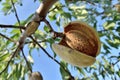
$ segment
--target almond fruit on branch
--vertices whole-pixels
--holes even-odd
[[[52,47],[55,53],[57,54],[65,61],[79,67],[83,67],[92,65],[95,61],[96,60],[95,57],[99,54],[100,50],[100,42],[99,37],[96,31],[90,26],[83,22],[78,21],[75,21],[71,22],[67,25],[66,26],[64,29],[64,35],[65,35],[62,39],[59,44],[52,44]]]
[[[40,72],[34,72],[30,73],[28,80],[43,80],[43,78]]]

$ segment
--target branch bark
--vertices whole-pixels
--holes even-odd
[[[20,38],[19,43],[20,41],[20,45],[23,45],[25,41],[26,37],[27,37],[33,34],[37,29],[40,24],[40,20],[41,22],[46,16],[49,10],[55,2],[59,1],[57,0],[44,0],[40,5],[39,7],[36,11],[35,15],[31,21],[27,24],[26,25],[26,29],[23,34]]]
[[[27,24],[26,25],[26,29],[21,38],[24,38],[21,40],[26,39],[26,37],[27,37],[34,33],[37,29],[40,24],[40,21],[44,20],[49,10],[55,2],[59,1],[57,0],[44,0],[40,5],[38,9],[37,9],[35,14],[32,20]]]
[[[39,14],[40,17],[46,17],[47,14],[49,10],[55,2],[59,1],[57,0],[45,0],[40,4],[39,8],[35,11]]]
[[[23,26],[21,26],[9,25],[0,24],[0,28],[13,28],[20,29],[24,29],[25,31],[25,27]]]

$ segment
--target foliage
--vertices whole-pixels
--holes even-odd
[[[55,4],[50,10],[48,14],[48,19],[56,25],[59,29],[62,25],[62,27],[71,21],[77,20],[81,20],[84,21],[95,28],[98,32],[101,40],[101,52],[99,56],[98,56],[95,64],[89,67],[83,68],[74,67],[61,61],[61,64],[68,70],[74,69],[74,71],[78,72],[78,75],[74,75],[75,79],[78,80],[87,80],[92,79],[97,80],[108,79],[115,80],[120,79],[120,51],[119,53],[120,47],[120,15],[113,6],[115,4],[113,0],[90,0],[92,1],[86,0],[65,0],[63,3],[63,0],[61,0]],[[26,65],[22,55],[20,55],[12,60],[9,67],[0,77],[0,79],[6,78],[7,79],[14,80],[12,79],[16,80],[19,78],[20,80],[24,80],[25,79],[25,75],[29,72]],[[16,48],[16,44],[0,36],[0,71],[1,71],[5,68],[6,64],[9,61],[9,57],[15,49]],[[35,39],[41,42],[43,41],[44,42],[40,44],[42,44],[44,48],[49,45],[46,43],[52,44],[52,43],[60,41],[60,39],[59,38],[54,40],[49,32],[49,28],[45,25],[44,26],[44,30],[42,30],[38,29],[34,35]],[[19,30],[17,29],[13,29],[9,30],[5,29],[0,29],[0,33],[4,34],[10,38],[14,40],[18,40],[21,34]],[[6,16],[15,12],[10,1],[12,0],[0,0],[0,3],[2,3],[2,10],[3,12]],[[31,42],[31,39],[27,38],[25,46],[26,44],[29,48],[29,52],[28,54],[30,58],[29,59],[31,60],[28,60],[32,67],[33,64],[32,57],[31,53],[33,49],[35,49],[39,50],[39,47],[33,42]],[[69,76],[60,66],[60,72],[62,76],[63,79],[65,79],[69,77]],[[22,8],[23,0],[13,0],[13,1],[16,6],[20,5]],[[31,14],[28,19],[21,21],[21,24],[24,24],[31,19]],[[40,0],[33,0],[33,2],[38,2],[42,0]],[[14,25],[18,25],[17,21]],[[117,0],[114,1],[118,2]],[[57,55],[53,56],[56,57],[56,56]]]

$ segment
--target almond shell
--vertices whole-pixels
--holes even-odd
[[[84,67],[92,65],[96,60],[95,58],[88,55],[82,53],[76,50],[72,49],[68,47],[66,47],[62,45],[54,43],[53,45],[52,43],[52,48],[56,54],[60,57],[66,62],[71,64],[75,66],[82,67]]]

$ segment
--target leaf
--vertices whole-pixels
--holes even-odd
[[[104,80],[105,78],[105,71],[103,70],[101,70],[101,75],[103,78]]]
[[[61,73],[62,77],[63,80],[67,80],[69,77],[68,73],[63,68],[64,67],[66,70],[69,70],[67,69],[67,64],[62,61],[60,63],[62,66],[60,66],[60,73]],[[62,67],[62,66],[64,66]]]
[[[52,40],[54,42],[50,42],[50,48],[53,50],[54,56],[55,59],[57,55],[54,51],[52,47],[52,44],[55,42]]]
[[[43,40],[46,38],[47,34],[44,34],[46,33],[41,30],[38,30],[34,33],[36,34],[33,34],[36,39]]]
[[[5,62],[9,60],[9,58],[10,54],[7,53],[2,55],[0,53],[0,62],[4,62],[3,61]]]
[[[120,40],[117,39],[113,40],[115,41],[109,40],[107,42],[110,46],[116,48],[117,50],[120,44]]]
[[[110,49],[110,47],[104,43],[103,42],[103,47],[105,50]]]
[[[9,52],[6,50],[5,52],[5,49],[3,53],[1,50],[0,55],[0,62],[5,62],[9,60],[9,56],[10,56]]]
[[[117,27],[116,31],[120,32],[120,26],[118,27]]]
[[[93,74],[95,78],[95,80],[99,80],[98,76],[96,72],[93,73]]]
[[[120,71],[117,71],[116,73],[120,78]]]
[[[32,13],[28,18],[22,21],[21,20],[21,25],[24,25],[31,20],[34,15],[34,13]],[[18,24],[17,22],[16,24]]]
[[[50,12],[48,16],[51,21],[57,20],[56,19],[56,14],[51,12],[51,14]]]
[[[114,28],[115,27],[115,23],[112,21],[108,21],[104,23],[103,26],[106,30],[110,29],[110,30]]]
[[[71,13],[65,12],[60,15],[64,16],[65,18],[69,18],[71,21],[71,16],[73,15],[69,14]]]
[[[11,71],[7,77],[7,80],[9,79],[10,80],[15,79],[16,80],[22,78],[26,77],[25,76],[26,71],[25,73],[26,69],[26,67],[19,63],[20,64],[12,64]]]
[[[44,32],[45,30],[48,34],[50,30],[50,28],[48,26],[44,26]]]
[[[19,31],[18,33],[13,33],[15,34],[11,36],[12,39],[17,40],[19,39],[20,35]],[[14,32],[14,31],[13,30],[13,32]]]
[[[87,17],[88,13],[85,9],[87,7],[85,5],[81,6],[78,6],[74,5],[69,8],[73,10],[73,16],[77,18],[78,19],[85,19]]]
[[[83,69],[81,68],[77,68],[80,74],[83,74],[85,77],[86,75]]]
[[[34,61],[31,55],[28,55],[27,58],[30,63],[34,63]]]
[[[2,9],[2,10],[4,13],[4,15],[7,15],[12,7],[9,3],[10,2],[6,2],[2,3],[3,8]]]

